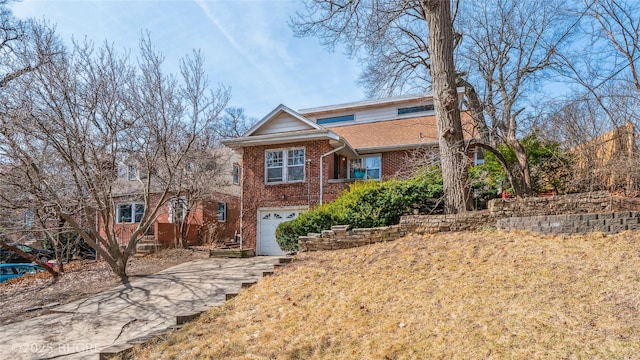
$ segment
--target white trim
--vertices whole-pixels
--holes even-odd
[[[226,146],[232,148],[237,148],[253,146],[270,145],[288,142],[298,142],[329,139],[330,140],[341,140],[338,135],[327,129],[318,129],[316,130],[305,130],[282,133],[269,134],[235,138],[222,140],[221,143]]]
[[[116,224],[131,224],[140,223],[135,221],[136,217],[136,206],[138,205],[142,205],[143,209],[142,217],[143,216],[144,218],[144,214],[147,210],[145,204],[140,202],[133,202],[129,203],[123,202],[125,203],[120,203],[116,205]],[[125,206],[127,205],[131,206],[131,221],[127,222],[124,222],[120,221],[120,208],[121,206]]]
[[[266,149],[264,152],[264,179],[265,185],[287,184],[304,182],[306,179],[306,164],[307,154],[306,147],[301,146],[299,147],[292,147],[282,148]],[[291,181],[288,180],[288,152],[294,150],[304,150],[304,159],[303,164],[291,165],[291,167],[303,166],[303,178],[299,180],[295,180]],[[270,152],[278,152],[282,152],[282,180],[278,181],[268,182],[268,175],[267,154]]]

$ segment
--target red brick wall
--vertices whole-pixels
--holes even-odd
[[[387,179],[395,177],[398,171],[405,169],[407,160],[410,154],[408,151],[393,151],[391,152],[382,153],[382,175],[383,179]]]
[[[264,207],[297,206],[312,206],[318,203],[319,193],[319,157],[332,149],[327,141],[313,141],[304,143],[295,143],[250,147],[244,149],[243,156],[243,180],[242,184],[243,192],[242,224],[243,246],[249,248],[256,248],[257,209]],[[305,171],[305,181],[291,184],[265,184],[265,151],[271,149],[301,147],[305,147],[305,154],[306,160],[310,160],[307,164]],[[328,173],[324,176],[329,176],[330,165],[326,163],[324,171]],[[327,162],[332,162],[332,156],[328,156],[323,159]]]
[[[319,179],[319,167],[320,157],[333,149],[327,140],[300,143],[292,143],[264,146],[248,147],[243,149],[243,161],[242,182],[243,192],[242,225],[243,247],[255,249],[256,245],[257,209],[265,207],[298,206],[307,206],[311,208],[319,203],[320,184]],[[295,147],[305,147],[307,164],[304,182],[287,184],[265,184],[265,151],[271,149],[297,148]],[[334,156],[330,155],[323,158],[323,202],[327,203],[333,200],[350,186],[348,182],[337,182],[329,183],[328,179],[332,178],[334,173]],[[395,151],[382,154],[382,178],[392,178],[406,160],[406,151]]]
[[[203,230],[201,234],[201,240],[205,242],[213,242],[211,241],[222,242],[229,241],[233,239],[236,232],[240,232],[240,201],[239,197],[220,193],[213,195],[213,200],[205,204],[203,208]],[[218,221],[217,216],[218,202],[225,202],[227,206],[227,219],[223,222]]]
[[[189,216],[188,223],[196,225],[189,229],[188,240],[189,244],[196,245],[205,240],[219,240],[221,241],[233,239],[235,232],[239,230],[240,208],[240,197],[221,193],[212,194],[211,201],[207,201],[200,205],[196,205]],[[130,235],[137,227],[137,223],[131,224],[114,224],[115,229],[121,244],[126,245]],[[169,201],[160,208],[155,224],[169,224]],[[218,201],[227,203],[227,220],[224,222],[218,222],[217,217],[217,205]],[[165,232],[161,234],[156,234],[156,240],[163,242],[168,242],[168,238],[171,234]],[[152,194],[150,201],[150,207],[155,206],[159,200],[159,194]],[[105,236],[102,226],[102,219],[99,218],[99,227],[101,235]],[[200,226],[206,226],[207,230],[200,232]],[[155,229],[151,228],[148,233],[152,233]],[[128,200],[125,202],[134,202]]]

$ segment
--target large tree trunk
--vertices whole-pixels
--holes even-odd
[[[513,152],[516,158],[518,167],[518,172],[516,181],[512,183],[516,196],[524,196],[531,195],[533,191],[532,187],[529,163],[529,160],[525,150],[521,143],[515,138],[507,139],[507,144]]]
[[[430,72],[432,79],[433,97],[439,135],[439,146],[442,168],[446,213],[458,213],[470,209],[470,201],[467,174],[468,160],[466,155],[458,99],[455,82],[455,69],[453,55],[453,28],[449,0],[425,0],[422,4],[426,21],[428,22],[430,58],[431,62]]]

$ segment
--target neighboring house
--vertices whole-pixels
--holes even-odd
[[[151,228],[147,231],[146,235],[152,235],[156,242],[171,246],[177,243],[180,223],[186,224],[187,243],[194,245],[203,243],[232,241],[239,230],[240,204],[240,190],[239,179],[233,174],[239,167],[239,156],[228,148],[221,148],[216,150],[225,153],[220,157],[222,174],[217,174],[215,179],[204,179],[215,183],[213,191],[209,191],[206,197],[190,202],[185,195],[176,195],[171,197],[162,206]],[[114,227],[120,244],[125,245],[132,234],[138,226],[146,210],[143,199],[142,185],[140,179],[144,179],[147,175],[139,171],[134,160],[129,160],[122,165],[114,185],[113,196],[116,207],[115,222]],[[155,207],[162,196],[158,193],[151,192],[149,201],[151,207]],[[98,227],[102,230],[102,219],[99,219]],[[191,211],[187,217],[187,207],[191,205]]]
[[[573,175],[576,184],[583,184],[586,188],[577,190],[587,190],[602,189],[611,191],[622,190],[631,190],[637,188],[637,184],[640,174],[637,170],[639,165],[638,161],[635,129],[633,123],[629,122],[623,125],[590,140],[578,145],[571,150],[575,157],[577,166]]]
[[[277,107],[240,137],[222,142],[242,154],[242,196],[241,231],[243,248],[255,248],[257,255],[278,255],[283,254],[275,240],[275,229],[279,223],[297,217],[301,212],[315,205],[333,200],[354,181],[366,179],[375,180],[392,177],[406,165],[407,160],[416,149],[430,147],[437,148],[438,134],[431,96],[404,96],[307,109],[295,111],[283,105]]]

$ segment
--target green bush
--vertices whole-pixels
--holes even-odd
[[[439,167],[432,167],[407,180],[392,180],[384,182],[364,181],[354,183],[332,203],[323,205],[301,214],[298,218],[280,224],[276,230],[276,240],[283,251],[296,251],[298,247],[298,237],[328,229],[335,225],[349,225],[353,228],[365,228],[391,225],[399,222],[401,216],[415,213],[428,213],[440,210],[438,199],[442,197],[443,193],[441,173]]]

